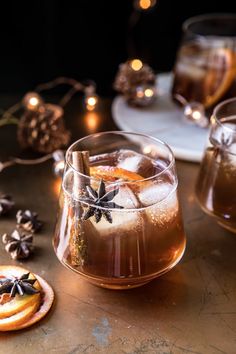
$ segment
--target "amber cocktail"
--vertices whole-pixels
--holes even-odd
[[[236,95],[236,15],[232,14],[227,15],[222,14],[196,16],[186,21],[183,26],[184,35],[182,43],[180,47],[174,71],[174,80],[172,92],[174,98],[181,96],[189,102],[198,102],[203,104],[206,109],[211,108],[219,101],[223,99],[232,97]]]
[[[215,109],[211,121],[211,128],[209,140],[201,166],[196,188],[197,197],[203,209],[212,216],[216,217],[219,223],[226,228],[236,233],[236,99],[230,99],[219,104]]]
[[[54,239],[54,247],[58,258],[66,266],[82,275],[91,282],[102,287],[117,289],[125,289],[140,286],[171,269],[182,257],[185,247],[185,238],[177,193],[177,181],[174,158],[170,148],[159,140],[139,134],[118,132],[110,132],[91,135],[76,142],[67,151],[67,164],[64,175],[60,199],[60,207]],[[80,172],[74,158],[81,151],[89,152],[87,175]]]

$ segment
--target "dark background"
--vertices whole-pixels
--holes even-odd
[[[95,80],[98,86],[98,92],[103,95],[112,95],[112,83],[119,64],[128,58],[135,57],[141,58],[154,68],[156,72],[167,71],[172,68],[181,34],[181,24],[187,18],[194,15],[213,12],[236,12],[236,2],[231,0],[225,0],[220,2],[205,0],[194,0],[185,2],[173,0],[158,0],[155,8],[150,11],[140,12],[134,12],[133,0],[93,0],[61,1],[57,0],[11,1],[1,4],[0,39],[1,46],[0,65],[0,92],[22,92],[33,89],[35,85],[61,75],[73,77],[80,80],[89,78]],[[135,22],[133,28],[129,27],[130,19]]]

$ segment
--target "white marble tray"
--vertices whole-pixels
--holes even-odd
[[[208,134],[208,129],[203,129],[185,121],[183,117],[183,111],[174,104],[171,98],[170,93],[172,78],[172,74],[159,74],[158,77],[157,88],[159,92],[158,97],[152,106],[139,109],[128,106],[122,96],[118,96],[113,100],[112,109],[113,118],[117,126],[122,130],[142,133],[151,135],[164,141],[172,148],[176,158],[189,161],[198,162],[201,160]]]

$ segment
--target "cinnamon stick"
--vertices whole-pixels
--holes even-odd
[[[82,220],[81,219],[83,212],[79,199],[85,192],[85,188],[89,183],[89,179],[82,175],[90,176],[89,167],[89,151],[73,151],[72,154],[72,164],[75,170],[74,173],[74,178],[73,193],[75,201],[74,204],[74,221],[72,224],[70,242],[70,249],[71,259],[72,265],[77,266],[84,265],[86,256],[86,244],[84,236]]]
[[[90,176],[89,161],[89,151],[76,151],[72,152],[72,162],[74,169],[78,172],[74,172],[74,185],[73,189],[74,195],[77,198],[82,194],[86,184],[88,184],[88,179],[79,174],[80,173],[89,177]]]

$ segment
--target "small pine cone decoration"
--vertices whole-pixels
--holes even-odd
[[[135,106],[146,106],[150,104],[156,96],[156,90],[155,88],[156,78],[152,68],[138,60],[140,67],[137,69],[133,64],[135,60],[132,60],[122,64],[120,64],[118,72],[115,79],[114,85],[114,89],[124,95],[125,98],[130,105]]]
[[[17,135],[19,143],[22,148],[32,148],[34,151],[42,153],[50,153],[62,147],[67,145],[69,143],[70,135],[69,131],[65,128],[64,124],[63,115],[63,109],[57,105],[49,104],[44,104],[36,111],[30,110],[26,110],[19,122],[18,130]]]

